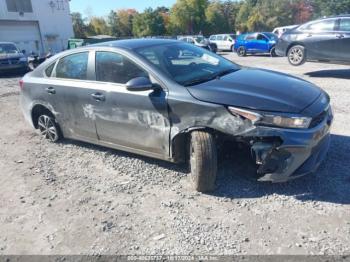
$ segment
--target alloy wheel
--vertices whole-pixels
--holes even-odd
[[[301,63],[303,61],[304,57],[304,53],[302,49],[298,47],[294,47],[290,50],[289,55],[289,59],[292,64],[297,65]]]
[[[53,119],[50,117],[46,115],[41,115],[38,120],[38,127],[40,131],[40,134],[45,138],[51,141],[52,142],[56,142],[59,138],[59,136],[58,131]]]

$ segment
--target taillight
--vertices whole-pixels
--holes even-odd
[[[22,78],[19,82],[20,89],[23,90],[24,84],[24,82]]]

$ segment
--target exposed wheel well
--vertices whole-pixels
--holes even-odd
[[[31,115],[33,124],[35,128],[38,128],[38,120],[39,116],[45,113],[46,114],[49,116],[54,117],[53,113],[47,108],[45,106],[41,105],[35,105],[32,110]]]
[[[191,132],[198,131],[204,131],[214,135],[215,139],[217,140],[221,140],[220,138],[226,137],[225,136],[225,135],[217,130],[205,127],[192,127],[194,128],[189,128],[181,132],[174,137],[171,142],[171,151],[172,157],[175,161],[176,162],[185,162],[187,161],[189,157],[188,152],[189,154],[189,145],[191,134]]]

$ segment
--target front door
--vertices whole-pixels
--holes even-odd
[[[125,84],[130,80],[137,77],[148,77],[152,80],[148,73],[124,55],[115,52],[105,51],[98,51],[95,53],[96,75],[96,86],[100,91],[101,101],[97,101],[99,104],[95,112],[95,119],[98,139],[102,142],[116,145],[127,151],[129,149],[149,152],[159,156],[164,156],[169,154],[169,140],[170,126],[168,118],[168,109],[167,104],[166,93],[159,85],[159,89],[144,91],[128,91]]]
[[[350,18],[342,18],[340,21],[339,28],[336,33],[335,38],[336,36],[336,44],[337,56],[336,60],[339,61],[343,61],[349,63],[350,63]]]

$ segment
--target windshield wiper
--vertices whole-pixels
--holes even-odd
[[[201,78],[195,78],[195,79],[184,82],[184,86],[190,86],[206,82],[213,80],[218,76],[214,75],[210,75],[209,77]]]
[[[195,85],[206,82],[216,79],[218,79],[223,76],[237,71],[240,69],[231,68],[230,69],[224,70],[220,72],[209,75],[209,77],[201,78],[195,78],[195,79],[184,82],[183,86],[190,86]]]
[[[230,69],[224,70],[220,72],[215,75],[216,78],[219,78],[225,75],[238,71],[240,69],[231,68]]]

